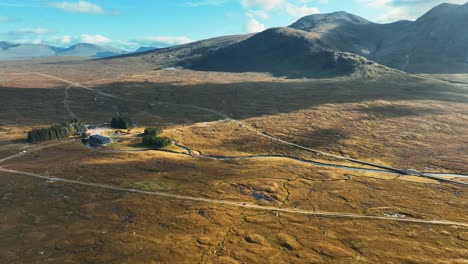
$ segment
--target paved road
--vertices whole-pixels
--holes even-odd
[[[222,205],[245,208],[255,210],[259,210],[273,212],[281,212],[285,213],[307,215],[330,218],[340,218],[362,220],[381,220],[399,222],[405,222],[421,224],[440,225],[453,226],[468,227],[468,223],[443,220],[432,220],[412,218],[405,218],[381,216],[360,215],[356,214],[331,212],[325,212],[306,210],[282,208],[267,206],[263,206],[241,202],[205,198],[173,194],[162,192],[155,192],[130,189],[104,184],[93,183],[62,178],[57,177],[45,176],[33,173],[19,171],[2,168],[0,166],[0,171],[9,173],[37,178],[47,180],[52,183],[55,182],[61,182],[65,183],[85,186],[105,189],[123,192],[143,194],[144,195],[150,195],[197,202]]]

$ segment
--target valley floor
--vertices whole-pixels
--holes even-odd
[[[445,76],[399,76],[370,80],[344,78],[307,80],[295,80],[254,73],[238,74],[187,71],[178,69],[151,71],[143,66],[132,74],[124,67],[78,62],[42,64],[14,62],[0,67],[9,69],[0,73],[0,246],[0,258],[8,263],[465,263],[468,256],[468,211],[467,184],[468,164],[468,88],[462,81],[448,83]],[[30,145],[24,141],[27,129],[59,123],[75,117],[89,124],[101,124],[109,121],[116,112],[127,113],[135,119],[140,127],[159,125],[165,128],[164,134],[185,148],[173,148],[172,152],[150,151],[105,151],[86,148],[76,139]],[[352,162],[347,157],[399,169],[415,169],[421,172],[455,174],[440,177],[461,184],[396,173]]]

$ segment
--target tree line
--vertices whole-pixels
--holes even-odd
[[[27,139],[28,143],[33,143],[45,141],[62,139],[71,137],[80,133],[86,129],[83,123],[78,120],[74,119],[68,122],[46,128],[34,129],[28,132]]]
[[[112,118],[111,125],[112,128],[119,129],[128,129],[134,126],[135,123],[129,117],[125,116],[120,116],[120,115]]]

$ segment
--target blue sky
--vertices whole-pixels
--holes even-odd
[[[468,0],[441,1],[435,0],[170,0],[89,0],[85,1],[73,0],[0,0],[0,40],[16,43],[38,43],[62,46],[83,42],[114,46],[128,50],[132,50],[142,46],[155,46],[160,47],[174,45],[223,35],[238,34],[261,31],[268,27],[286,26],[303,16],[316,13],[327,13],[337,11],[345,11],[356,14],[375,22],[385,23],[403,19],[415,19],[436,5],[445,2],[463,4]]]

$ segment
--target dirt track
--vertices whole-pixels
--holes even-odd
[[[409,218],[404,218],[380,216],[375,216],[330,212],[321,212],[305,210],[281,208],[276,207],[255,205],[246,203],[212,199],[189,196],[178,195],[162,192],[154,192],[123,188],[105,184],[99,184],[61,178],[57,177],[45,176],[37,174],[1,168],[0,171],[4,172],[33,177],[46,180],[50,182],[63,182],[65,183],[81,185],[118,191],[165,197],[181,200],[187,200],[191,201],[239,207],[240,207],[258,210],[289,213],[332,218],[346,218],[364,220],[380,220],[402,222],[407,222],[424,224],[456,226],[468,227],[468,223],[464,223],[441,220],[429,220]]]

